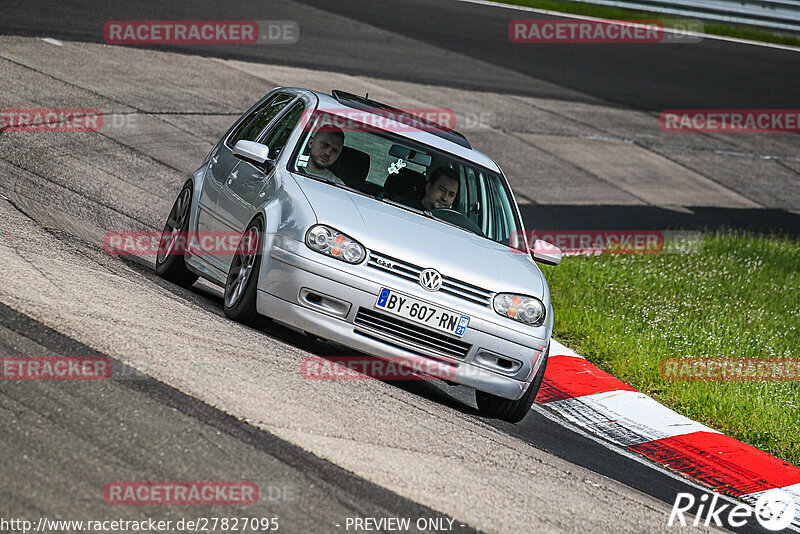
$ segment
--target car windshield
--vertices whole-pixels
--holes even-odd
[[[329,182],[332,186],[346,187],[375,198],[417,212],[422,216],[433,217],[483,237],[505,244],[511,244],[521,232],[512,198],[501,176],[483,167],[430,147],[351,119],[317,112],[307,124],[304,135],[289,170]]]

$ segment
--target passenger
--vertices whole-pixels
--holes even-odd
[[[459,182],[455,171],[447,167],[439,167],[433,171],[425,187],[426,192],[424,197],[421,199],[419,208],[428,211],[436,209],[450,209],[453,203],[458,190]]]
[[[305,170],[309,174],[344,185],[344,182],[333,173],[330,168],[337,160],[343,149],[345,137],[344,133],[340,128],[331,125],[327,125],[320,128],[308,142],[309,154],[309,160]]]

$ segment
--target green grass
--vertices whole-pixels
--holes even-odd
[[[542,267],[549,283],[555,310],[555,337],[603,369],[678,412],[794,464],[800,466],[800,382],[733,381],[699,382],[663,380],[659,374],[662,359],[679,357],[762,358],[800,358],[800,241],[784,237],[756,237],[742,233],[706,235],[696,253],[606,254],[595,256],[567,256],[558,267]]]
[[[574,1],[540,0],[493,0],[498,2],[515,5],[602,18],[622,20],[652,20],[660,17],[659,13],[638,11],[621,8],[600,6]],[[745,26],[709,22],[703,21],[703,33],[792,46],[800,46],[800,37],[795,35],[773,32]],[[673,15],[664,15],[664,27],[674,27],[670,19],[676,20],[681,18]]]

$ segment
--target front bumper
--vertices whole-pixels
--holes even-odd
[[[306,249],[304,244],[274,236],[267,261],[263,261],[257,296],[257,310],[262,314],[310,333],[373,356],[402,361],[417,369],[428,367],[432,361],[449,366],[447,380],[508,399],[517,400],[524,394],[538,368],[547,340],[530,336],[521,344],[519,333],[484,320],[466,305],[459,308],[471,317],[470,324],[460,341],[471,346],[464,357],[451,357],[437,351],[395,338],[383,331],[378,331],[362,323],[354,323],[360,308],[373,311],[381,287],[388,287],[454,310],[453,302],[441,302],[420,288],[413,288],[405,281],[365,266],[336,265],[342,263]],[[485,353],[501,355],[520,364],[512,371],[496,370],[486,363]]]

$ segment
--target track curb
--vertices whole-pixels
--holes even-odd
[[[800,468],[683,416],[666,407],[593,365],[584,358],[553,339],[546,373],[536,401],[588,432],[638,454],[713,491],[737,498],[752,506],[765,491],[778,488],[791,495],[795,503],[794,526],[800,526]]]

